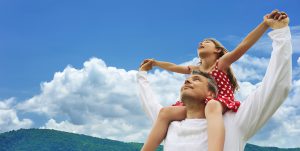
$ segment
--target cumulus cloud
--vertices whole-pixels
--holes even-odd
[[[69,122],[70,121],[64,121],[58,122],[54,119],[50,119],[42,128],[50,129],[54,129],[64,131],[75,133],[88,135],[101,138],[106,138],[116,140],[122,140],[132,142],[145,139],[145,137],[148,133],[148,129],[144,128],[137,130],[135,125],[132,124],[127,122],[125,118],[124,119],[120,119],[110,120],[107,119],[101,120],[96,119],[88,124],[81,125],[77,125]]]
[[[144,140],[151,124],[146,118],[145,114],[142,110],[137,93],[136,75],[137,71],[127,71],[113,67],[108,67],[102,59],[93,58],[85,62],[82,69],[78,69],[68,66],[62,71],[54,74],[53,80],[41,84],[41,93],[16,105],[19,112],[33,113],[45,116],[49,121],[41,128],[49,128],[101,137],[126,141],[136,141],[140,142]],[[162,104],[167,105],[171,105],[178,99],[180,87],[185,78],[183,75],[175,74],[164,71],[155,70],[153,73],[149,74],[149,79]]]
[[[50,117],[54,117],[61,114],[67,115],[71,121],[77,124],[84,123],[89,120],[85,115],[97,113],[97,116],[102,117],[117,117],[121,115],[125,116],[131,112],[136,110],[132,106],[135,102],[136,98],[135,75],[136,71],[131,71],[127,72],[122,69],[117,69],[113,67],[107,67],[103,61],[99,59],[94,58],[84,63],[83,69],[78,70],[70,66],[66,67],[64,71],[55,73],[53,80],[49,82],[44,82],[41,87],[42,93],[18,105],[17,108],[28,112],[35,112],[40,114],[44,114]]]
[[[270,58],[266,58],[262,57],[260,58],[252,56],[245,54],[235,63],[232,66],[234,72],[236,76],[239,81],[252,81],[258,82],[256,81],[261,81],[268,65],[269,59]]]
[[[13,98],[8,99],[3,101],[0,101],[0,132],[4,132],[16,129],[25,128],[29,128],[34,123],[29,119],[24,119],[20,120],[17,114],[17,112],[13,107],[13,105],[15,102]]]
[[[135,76],[137,71],[127,71],[107,66],[102,59],[93,58],[85,62],[82,69],[77,69],[68,65],[63,71],[55,73],[52,81],[41,83],[41,92],[29,99],[17,104],[12,108],[13,101],[7,101],[0,106],[7,109],[12,116],[5,115],[0,117],[8,117],[17,119],[18,127],[8,126],[12,129],[24,128],[32,126],[32,121],[28,119],[18,120],[16,112],[27,112],[45,116],[47,120],[40,128],[54,129],[99,137],[125,141],[143,142],[147,136],[151,125],[141,108],[136,92],[137,88]],[[299,103],[300,85],[299,80],[293,82],[293,87],[292,92],[285,104],[280,108],[260,133],[257,134],[251,141],[256,144],[284,147],[284,142],[293,142],[293,140],[282,141],[279,137],[286,137],[290,134],[299,138],[299,128],[297,120],[299,116],[299,109],[294,106]],[[232,66],[239,80],[240,90],[235,94],[236,98],[242,101],[247,95],[257,88],[265,72],[269,59],[255,57],[246,55]],[[155,70],[149,74],[149,80],[154,91],[163,105],[169,105],[175,102],[179,97],[179,89],[186,76],[159,70]],[[184,62],[183,65],[193,64],[197,64],[199,58],[195,58],[190,61]],[[275,135],[273,131],[280,132]],[[2,128],[7,126],[0,125]]]
[[[68,131],[73,131],[94,136],[114,138],[127,141],[134,138],[129,136],[134,133],[136,137],[140,135],[133,132],[142,133],[148,123],[145,119],[145,117],[138,102],[135,77],[137,71],[127,71],[113,67],[108,67],[101,59],[93,58],[84,63],[83,69],[76,69],[70,66],[66,67],[62,72],[55,73],[52,81],[41,83],[41,93],[17,105],[16,108],[20,111],[34,113],[45,116],[50,119],[44,127]],[[137,142],[141,140],[133,140]]]
[[[299,105],[300,101],[300,79],[293,81],[292,88],[290,94],[287,99],[284,103],[275,113],[272,118],[261,131],[261,132],[256,135],[251,141],[253,143],[264,146],[269,146],[290,147],[299,147],[298,140],[300,136],[300,109]]]
[[[300,53],[300,26],[292,26],[291,29],[292,39],[292,43],[293,51],[296,53]]]

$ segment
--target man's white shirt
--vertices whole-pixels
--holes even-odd
[[[273,49],[268,67],[265,75],[260,86],[244,100],[243,100],[239,109],[236,113],[230,111],[226,112],[223,116],[225,128],[225,138],[224,151],[243,151],[245,147],[247,140],[253,136],[267,121],[274,113],[287,97],[291,84],[291,71],[292,73],[291,60],[292,49],[291,42],[291,36],[289,27],[284,27],[284,28],[273,30],[268,35],[273,41],[272,45]],[[168,132],[164,142],[164,151],[207,151],[207,126],[206,119],[187,119],[182,121],[173,121],[169,126]],[[162,106],[156,98],[151,88],[147,79],[147,74],[144,70],[137,73],[137,78],[139,86],[139,95],[144,110],[151,120],[155,121]]]

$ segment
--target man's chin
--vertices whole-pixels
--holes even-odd
[[[181,99],[184,100],[196,100],[196,97],[192,95],[187,92],[182,91],[184,92],[181,94]]]
[[[205,99],[198,95],[197,96],[195,95],[190,94],[188,91],[182,91],[181,96],[181,101],[184,101],[182,102],[187,101],[192,101],[195,102],[193,101],[204,102],[205,100]]]

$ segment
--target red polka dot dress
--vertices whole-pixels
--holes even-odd
[[[216,100],[222,102],[228,109],[229,110],[233,110],[231,111],[237,112],[238,109],[240,105],[240,102],[235,100],[233,92],[233,88],[227,75],[228,74],[218,69],[218,61],[217,59],[216,65],[213,71],[209,72],[209,73],[215,80],[217,84],[218,90],[218,94],[216,98],[213,100]],[[182,106],[184,105],[183,102],[179,101],[176,102],[176,103],[171,106]],[[207,98],[205,101],[206,103],[211,100]]]

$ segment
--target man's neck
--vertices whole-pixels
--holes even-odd
[[[203,103],[189,101],[185,103],[186,107],[187,113],[186,119],[196,119],[205,118],[205,114],[204,110],[205,108],[205,104]]]

